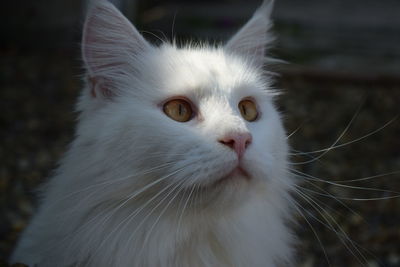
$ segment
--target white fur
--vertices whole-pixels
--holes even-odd
[[[92,8],[86,21],[83,40],[83,56],[87,70],[87,84],[78,103],[80,114],[76,136],[55,174],[45,187],[41,207],[24,233],[12,257],[12,262],[23,262],[32,266],[119,266],[283,266],[292,260],[292,237],[287,225],[290,214],[290,191],[294,182],[287,176],[287,141],[280,117],[273,104],[274,92],[271,87],[271,79],[263,73],[260,58],[264,61],[264,47],[270,38],[268,34],[271,3],[265,2],[248,24],[223,47],[214,48],[206,46],[180,48],[167,44],[157,47],[149,45],[131,24],[107,1],[99,1]],[[249,132],[253,139],[243,158],[243,164],[252,177],[250,181],[239,179],[229,181],[222,186],[210,187],[212,183],[229,173],[237,163],[236,153],[217,141],[227,134]],[[173,121],[162,112],[161,103],[174,96],[183,96],[192,101],[197,111],[196,117],[185,123]],[[255,100],[262,114],[256,122],[245,122],[238,109],[238,102],[247,96]]]

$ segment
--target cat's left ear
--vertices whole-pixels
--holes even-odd
[[[256,11],[248,22],[229,40],[225,46],[225,49],[231,53],[238,54],[246,58],[258,67],[262,67],[265,62],[266,47],[274,40],[273,36],[269,32],[270,27],[271,29],[272,24],[270,16],[273,8],[274,0],[265,0],[262,4]]]

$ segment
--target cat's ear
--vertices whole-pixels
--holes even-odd
[[[82,41],[82,55],[89,78],[89,84],[92,96],[97,97],[110,97],[117,94],[118,89],[116,84],[119,77],[123,77],[132,66],[134,60],[139,55],[151,47],[151,46],[141,35],[123,14],[115,8],[112,4],[105,0],[95,0],[89,8],[87,16],[84,25]]]
[[[268,32],[272,24],[270,16],[273,8],[274,0],[264,0],[261,6],[256,11],[248,22],[229,40],[225,46],[226,50],[232,53],[241,55],[249,59],[249,61],[253,63],[257,66],[263,66],[265,59],[266,47],[274,40],[273,36]]]

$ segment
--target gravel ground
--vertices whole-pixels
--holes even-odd
[[[278,104],[285,115],[285,121],[289,133],[299,129],[289,137],[294,154],[319,150],[330,146],[343,134],[337,144],[353,143],[332,150],[318,158],[321,153],[293,155],[293,168],[307,174],[308,178],[297,177],[301,183],[301,193],[296,194],[301,205],[297,228],[299,239],[299,260],[302,266],[400,266],[400,198],[390,198],[398,193],[389,191],[400,191],[400,173],[382,176],[400,170],[400,124],[398,119],[386,124],[399,115],[400,95],[400,83],[373,83],[349,80],[322,79],[310,76],[292,74],[283,75],[278,85],[286,90]],[[16,241],[18,234],[26,225],[35,208],[35,190],[50,174],[72,137],[75,117],[73,106],[79,91],[81,72],[78,57],[66,50],[36,51],[6,48],[0,50],[0,86],[1,102],[0,123],[1,127],[0,168],[0,259],[6,260]],[[375,175],[383,175],[372,179],[351,182],[349,181]],[[357,200],[367,198],[388,198],[385,200],[365,201]],[[349,186],[365,188],[360,190]],[[351,125],[346,129],[353,117]]]

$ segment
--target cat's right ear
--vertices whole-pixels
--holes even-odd
[[[126,75],[131,70],[135,60],[139,55],[152,47],[141,35],[125,16],[110,3],[105,0],[95,0],[89,8],[87,16],[84,25],[82,41],[82,56],[87,70],[90,89],[92,97],[102,97],[109,98],[118,93],[118,79]]]
[[[268,59],[266,56],[266,48],[273,42],[274,38],[269,31],[272,25],[271,17],[270,18],[274,3],[274,0],[264,0],[261,6],[256,10],[251,19],[226,43],[225,49],[230,52],[236,54],[243,56],[256,66],[261,68]]]

